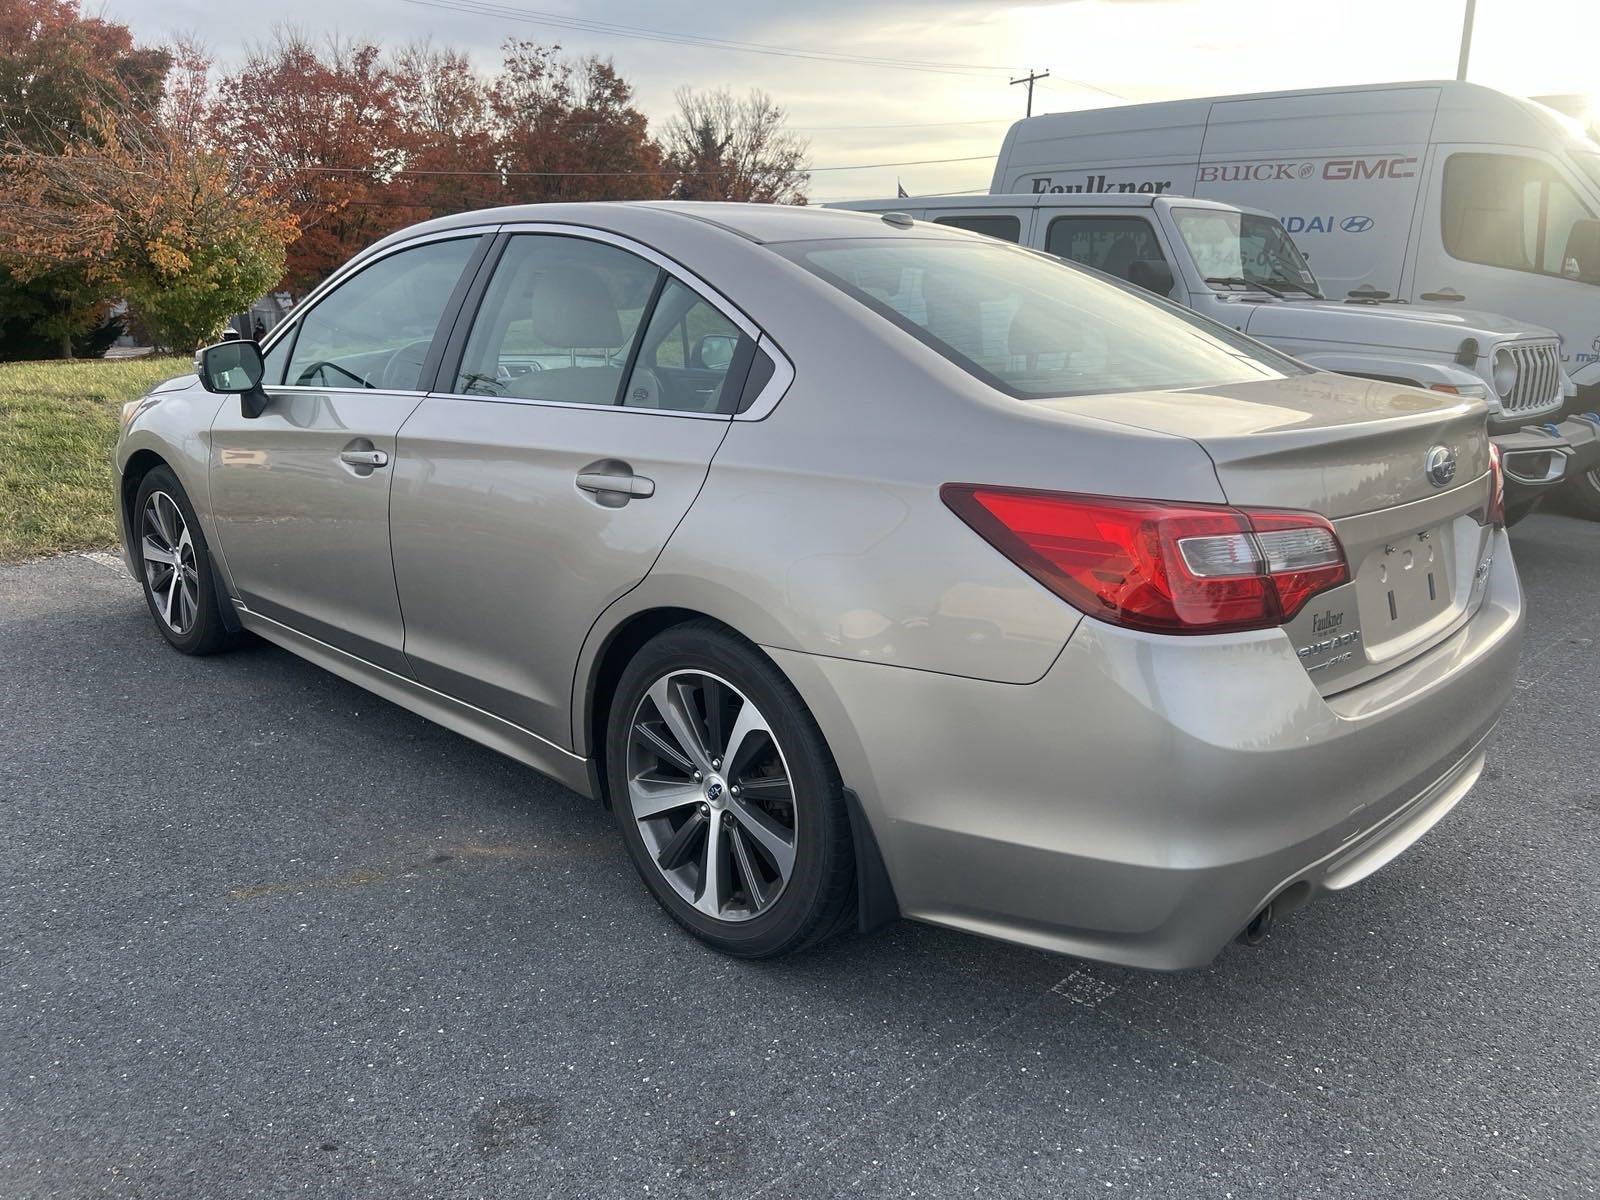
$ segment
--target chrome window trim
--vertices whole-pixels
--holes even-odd
[[[260,347],[263,356],[269,353],[329,294],[344,282],[362,270],[395,253],[433,242],[494,234],[501,227],[497,225],[474,225],[430,233],[407,239],[377,251],[367,250],[354,257],[310,292],[295,307],[291,315],[274,328]],[[265,384],[267,392],[342,394],[363,394],[370,391],[380,391],[387,395],[423,396],[429,393],[417,389],[403,390],[396,389],[315,387],[307,385]]]
[[[569,402],[516,397],[436,391],[424,394],[430,399],[449,399],[479,403],[516,405],[534,407],[597,412],[632,413],[646,416],[682,418],[726,422],[730,420],[729,414],[692,411],[582,402]]]

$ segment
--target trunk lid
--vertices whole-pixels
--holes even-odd
[[[1317,596],[1284,628],[1323,695],[1349,688],[1401,665],[1446,638],[1468,620],[1481,601],[1493,531],[1483,524],[1488,497],[1489,443],[1483,402],[1329,374],[1312,374],[1278,381],[1254,382],[1196,391],[1068,397],[1041,402],[1055,408],[1193,439],[1208,452],[1228,502],[1242,506],[1310,510],[1332,519],[1350,566],[1351,582]],[[1437,462],[1454,454],[1453,472]]]

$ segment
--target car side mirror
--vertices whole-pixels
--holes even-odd
[[[1570,230],[1563,257],[1563,275],[1587,283],[1600,283],[1600,220],[1586,219],[1575,222]]]
[[[700,337],[696,342],[692,351],[691,366],[713,370],[726,370],[732,362],[737,346],[737,338],[731,335],[719,334],[707,334]]]
[[[225,341],[204,348],[196,354],[195,367],[203,388],[213,393],[240,396],[243,415],[248,418],[259,417],[265,408],[269,398],[261,386],[265,371],[264,362],[259,345],[251,340],[238,339]]]
[[[1132,284],[1163,296],[1169,296],[1175,285],[1175,278],[1169,263],[1162,259],[1134,260],[1129,266],[1128,279]]]

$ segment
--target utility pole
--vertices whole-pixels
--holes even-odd
[[[1011,80],[1010,85],[1027,84],[1026,116],[1031,117],[1032,113],[1032,104],[1034,85],[1035,81],[1047,78],[1051,75],[1048,70],[1042,73],[1034,73],[1030,67],[1030,73],[1025,77]]]
[[[1462,36],[1458,64],[1457,80],[1466,80],[1470,55],[1476,4],[1476,0],[1466,0]]]

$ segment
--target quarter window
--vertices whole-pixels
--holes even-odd
[[[443,313],[476,246],[475,236],[427,243],[385,256],[336,287],[299,321],[283,382],[291,385],[347,389],[418,390],[423,366]],[[269,372],[279,347],[288,343],[280,340],[269,357]]]
[[[1548,164],[1523,155],[1455,154],[1446,162],[1442,211],[1443,239],[1447,253],[1460,260],[1534,273],[1562,275],[1566,246],[1574,224],[1592,216],[1579,198]]]
[[[1020,242],[1020,219],[1014,215],[952,215],[935,218],[935,223],[966,230],[1014,243]]]
[[[1158,240],[1149,222],[1141,218],[1105,216],[1058,217],[1049,224],[1046,247],[1049,253],[1099,270],[1124,280],[1144,286],[1144,269],[1136,265],[1144,262],[1163,263],[1165,258]]]

